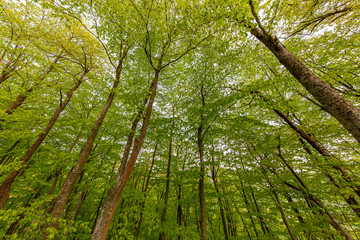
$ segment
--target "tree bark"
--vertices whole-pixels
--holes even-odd
[[[54,207],[51,213],[51,217],[56,219],[54,221],[49,223],[46,228],[52,227],[57,228],[58,226],[58,220],[62,215],[69,197],[72,191],[76,181],[78,177],[81,173],[87,161],[89,155],[91,151],[97,134],[105,118],[107,112],[112,104],[115,95],[115,91],[119,85],[121,72],[122,72],[122,65],[123,61],[126,56],[126,51],[120,60],[116,69],[116,73],[115,80],[112,87],[111,91],[104,106],[93,127],[88,137],[80,154],[80,156],[75,166],[71,170],[62,186],[60,193],[55,201]],[[43,240],[47,239],[48,233],[44,230]]]
[[[83,79],[90,70],[85,70],[74,87],[68,91],[66,99],[62,103],[60,107],[56,110],[53,116],[47,125],[39,136],[35,142],[26,153],[21,160],[21,167],[18,169],[11,172],[5,180],[0,187],[0,209],[2,209],[10,195],[10,190],[11,186],[15,179],[19,174],[30,159],[39,147],[46,137],[56,122],[61,113],[65,108],[70,101],[73,94],[83,81]]]
[[[338,120],[351,134],[360,143],[360,110],[349,102],[334,89],[327,84],[322,80],[290,52],[286,48],[278,39],[276,36],[272,36],[267,32],[262,31],[256,27],[253,27],[250,32],[254,36],[271,51],[280,62],[299,82],[321,105],[323,109]]]
[[[349,205],[357,216],[360,217],[360,210],[359,205],[356,199],[352,196],[348,196],[340,192],[340,194],[343,198]],[[292,171],[292,169],[288,164],[281,152],[280,150],[280,146],[278,146],[278,154],[277,154],[279,157],[290,171]],[[325,175],[329,180],[331,184],[340,189],[343,188],[335,182],[335,180],[330,174],[326,173],[325,174]],[[297,176],[296,173],[295,176]]]
[[[278,196],[278,195],[274,189],[273,191],[272,191],[276,199],[277,205],[281,213],[282,218],[284,223],[285,224],[288,231],[290,235],[293,240],[297,240],[298,239],[293,232],[286,218],[285,212],[283,208],[280,200]]]
[[[92,240],[105,240],[112,219],[123,190],[130,175],[132,171],[137,158],[139,154],[145,139],[148,127],[153,105],[156,93],[159,75],[161,70],[161,63],[162,57],[159,61],[158,67],[155,71],[155,75],[150,87],[151,93],[145,116],[143,122],[139,137],[134,141],[133,149],[128,162],[125,169],[123,169],[120,167],[115,177],[116,183],[111,186],[100,214],[97,219],[95,226],[94,231],[91,237]]]
[[[231,200],[233,203],[237,213],[238,213],[239,216],[242,222],[248,237],[251,240],[251,238],[252,240],[251,235],[245,222],[239,209],[238,208],[233,196],[230,196]]]

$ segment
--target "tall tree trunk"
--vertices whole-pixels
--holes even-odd
[[[336,230],[340,232],[347,240],[354,240],[351,236],[346,230],[337,220],[333,215],[333,214],[328,211],[323,203],[316,197],[312,194],[311,194],[309,190],[305,184],[300,177],[288,163],[286,165],[289,170],[296,179],[300,184],[301,186],[298,187],[286,182],[284,182],[285,184],[293,189],[298,191],[304,194],[305,198],[309,199],[319,207],[319,211],[323,216],[324,214],[328,216],[330,220],[330,222]],[[262,170],[264,174],[266,176],[266,172],[263,166],[262,165]]]
[[[235,201],[233,196],[230,196],[230,198],[242,222],[248,237],[250,240],[252,239],[251,236],[250,231],[249,231],[247,226],[242,216],[242,214],[237,206],[237,205]]]
[[[168,205],[168,199],[170,183],[171,162],[172,154],[172,136],[169,142],[169,152],[167,169],[166,180],[166,184],[164,200],[164,206],[161,217],[161,225],[164,226],[166,218],[167,209]],[[166,238],[165,232],[163,231],[162,231],[159,236],[159,240],[165,240]],[[174,125],[173,123],[172,125]]]
[[[69,197],[72,191],[76,181],[78,177],[81,173],[87,161],[89,155],[91,151],[97,134],[113,101],[115,95],[115,91],[119,85],[121,72],[122,72],[122,65],[123,61],[126,56],[126,51],[120,60],[116,69],[116,73],[115,80],[112,87],[111,91],[104,106],[93,127],[88,137],[80,154],[80,156],[75,166],[71,170],[62,186],[60,193],[56,199],[54,205],[54,207],[51,213],[51,218],[60,218],[62,215]],[[58,221],[57,219],[54,221],[49,223],[46,228],[52,227],[57,228],[58,226]],[[45,229],[43,239],[47,239],[48,235]]]
[[[290,52],[286,48],[278,39],[276,36],[272,36],[263,28],[257,15],[251,0],[249,1],[252,12],[260,28],[254,27],[250,30],[251,34],[254,36],[271,51],[280,62],[299,82],[321,105],[325,110],[339,121],[352,135],[360,143],[360,110],[349,102],[334,89],[327,84],[322,80]]]
[[[229,238],[227,228],[226,218],[225,218],[223,202],[220,196],[220,192],[218,187],[217,182],[216,176],[217,174],[214,166],[213,166],[211,171],[212,175],[212,179],[213,181],[214,187],[218,195],[218,198],[217,196],[220,212],[221,218],[222,220],[223,230],[225,237],[226,240],[230,239]]]
[[[71,219],[74,223],[75,222],[78,212],[81,206],[87,195],[86,193],[87,193],[88,184],[87,184],[82,191],[80,195],[74,210]],[[70,222],[67,227],[67,230],[64,236],[67,237],[69,234],[69,230],[72,224]]]
[[[273,185],[270,181],[269,177],[263,172],[269,185],[270,185],[271,190],[274,195],[276,200],[277,206],[279,208],[281,215],[281,216],[286,227],[289,233],[289,234],[293,240],[298,240],[298,239],[293,232],[286,218],[285,212],[282,206],[281,202],[277,193]]]
[[[340,191],[340,194],[343,198],[349,205],[357,216],[360,217],[360,208],[358,203],[356,199],[352,196],[346,195]],[[340,189],[344,189],[344,188],[336,183],[334,178],[328,173],[325,173],[325,175],[329,180],[331,184]],[[279,157],[287,167],[289,170],[292,169],[285,160],[280,150],[280,145],[278,145],[278,152],[277,154]],[[310,153],[311,155],[311,152]]]
[[[204,136],[203,135],[204,113],[203,113],[205,106],[205,92],[203,84],[201,87],[201,92],[200,90],[201,95],[202,105],[200,119],[200,124],[198,128],[197,135],[197,142],[199,151],[200,163],[200,170],[199,189],[200,211],[200,222],[201,236],[201,240],[207,240],[206,215],[205,197],[204,188],[205,169],[204,162],[204,149],[203,140]]]
[[[21,139],[17,140],[10,148],[11,149],[8,149],[6,153],[2,156],[0,160],[0,164],[4,164],[6,159],[8,158],[10,153],[21,141]]]
[[[151,93],[146,111],[143,122],[139,137],[135,139],[131,155],[125,168],[120,167],[115,177],[115,184],[111,186],[100,214],[96,221],[94,231],[91,237],[92,240],[96,240],[105,239],[112,219],[123,190],[130,175],[132,171],[137,158],[139,154],[145,139],[148,127],[154,101],[156,93],[159,76],[161,69],[161,63],[162,57],[161,57],[158,64],[158,67],[155,71],[155,75],[150,87]]]
[[[71,99],[72,96],[75,91],[80,85],[83,81],[83,79],[90,70],[85,70],[79,79],[76,84],[72,89],[68,91],[67,96],[60,106],[55,112],[53,116],[47,125],[39,136],[35,142],[26,153],[21,160],[21,167],[17,170],[12,171],[5,180],[0,187],[0,209],[2,209],[10,195],[10,190],[11,186],[15,179],[19,174],[39,147],[46,137],[56,122],[61,113],[65,108]]]
[[[137,239],[140,233],[141,225],[142,224],[144,208],[146,200],[148,188],[150,183],[151,176],[155,160],[156,153],[157,151],[158,143],[156,143],[155,146],[152,158],[150,169],[144,186],[142,190],[142,191],[144,194],[144,199],[140,205],[140,217],[136,227],[135,238]]]
[[[324,147],[309,134],[301,128],[294,123],[288,116],[279,110],[275,109],[271,109],[280,117],[294,130],[306,141],[319,153],[323,156],[327,158],[333,159],[335,157],[330,153],[329,153],[325,147]],[[356,181],[343,166],[339,165],[335,166],[331,165],[332,168],[341,173],[343,179],[355,187],[353,190],[360,198],[360,185]],[[352,208],[358,217],[360,216],[360,208],[356,207],[358,203],[354,197],[341,194],[345,200]],[[344,188],[337,184],[331,175],[327,173],[325,173],[326,176],[335,187]],[[265,102],[269,102],[264,96],[257,92],[252,92],[258,94]],[[311,155],[311,151],[305,147],[306,152]]]
[[[183,224],[183,211],[180,201],[181,203],[182,195],[182,178],[181,176],[178,186],[178,190],[177,199],[178,203],[177,210],[177,223],[179,226],[180,228]],[[183,172],[185,168],[186,158],[185,156],[183,162],[182,166],[182,170]],[[181,238],[179,234],[178,236],[178,240],[182,239]],[[179,154],[176,155],[179,156]]]
[[[261,228],[264,234],[271,234],[271,233],[268,227],[265,222],[264,218],[260,210],[260,208],[258,204],[253,191],[251,186],[250,184],[251,195],[255,205],[257,213],[258,214]]]
[[[293,232],[286,218],[285,212],[283,208],[280,200],[276,191],[274,190],[272,190],[273,193],[276,199],[277,205],[281,213],[282,218],[284,223],[285,224],[287,229],[289,233],[289,234],[293,240],[297,240],[298,239]]]
[[[231,237],[235,237],[237,232],[237,227],[235,222],[234,224],[233,212],[230,208],[230,205],[227,199],[225,198],[223,198],[223,203],[225,215],[227,220],[228,232]]]
[[[240,176],[240,173],[238,169],[237,170],[238,176],[241,187],[241,191],[244,201],[249,217],[253,227],[254,231],[255,234],[257,239],[259,239],[259,235],[254,221],[252,215],[253,217],[253,214],[250,209],[251,209],[251,207],[245,191],[243,182]],[[239,190],[240,192],[240,189]]]

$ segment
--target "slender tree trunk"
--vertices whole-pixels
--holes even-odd
[[[354,197],[343,194],[340,190],[340,194],[343,198],[349,205],[357,216],[360,217],[360,207],[357,201]],[[325,173],[325,175],[333,185],[340,189],[341,189],[344,188],[337,184],[331,175],[327,173]],[[285,160],[285,159],[281,153],[280,148],[280,146],[278,146],[278,154],[277,154],[290,171],[292,170],[292,169]]]
[[[286,195],[285,196],[288,202],[292,207],[292,209],[296,214],[296,216],[301,224],[304,224],[305,223],[304,220],[300,214],[299,209],[294,206],[293,205],[294,202],[290,196]]]
[[[222,200],[220,197],[220,192],[218,188],[216,176],[217,175],[215,171],[215,167],[213,165],[212,169],[211,174],[212,172],[212,178],[215,189],[218,195],[218,197],[217,197],[220,210],[220,213],[222,221],[223,229],[225,237],[226,240],[230,239],[229,238],[227,229],[227,225],[225,216],[224,212],[224,208]]]
[[[274,189],[273,191],[272,191],[276,199],[277,205],[281,213],[282,218],[284,223],[285,224],[288,231],[290,235],[293,240],[297,240],[298,239],[293,232],[286,218],[285,212],[283,208],[280,200],[278,196],[278,195]]]
[[[270,181],[269,177],[264,173],[265,176],[268,183],[269,183],[271,190],[275,197],[277,203],[277,207],[279,208],[281,215],[281,216],[286,227],[289,233],[289,234],[293,240],[298,240],[298,239],[293,232],[286,218],[285,212],[282,206],[281,202],[277,193],[273,185]]]
[[[14,61],[9,61],[5,66],[0,75],[0,85],[6,80],[11,77],[13,73],[16,69],[18,64],[19,64],[22,53],[20,53],[16,58]]]
[[[286,185],[304,194],[304,196],[310,200],[314,203],[320,208],[319,210],[321,214],[324,214],[328,216],[330,220],[330,222],[334,227],[337,231],[338,231],[348,240],[354,240],[351,236],[346,230],[337,220],[326,208],[325,206],[318,198],[311,194],[309,190],[305,184],[302,180],[290,165],[287,163],[286,165],[289,170],[294,176],[300,184],[302,186],[298,187],[294,186],[293,185],[286,182],[284,182]],[[263,172],[265,174],[266,174],[265,170],[262,166]]]
[[[152,158],[150,169],[148,175],[146,179],[145,185],[142,191],[144,194],[144,199],[140,205],[140,217],[136,227],[135,238],[137,239],[140,233],[141,225],[142,224],[144,208],[146,200],[148,188],[150,183],[151,177],[152,172],[155,160],[156,153],[157,151],[158,143],[156,143],[155,146]]]
[[[81,173],[89,156],[91,151],[97,134],[113,101],[115,95],[115,91],[119,85],[121,72],[122,72],[122,65],[123,61],[126,56],[126,51],[120,60],[118,65],[116,69],[116,73],[115,80],[112,87],[111,91],[104,106],[93,127],[88,137],[80,154],[80,156],[75,166],[71,170],[62,186],[60,193],[55,201],[54,207],[51,213],[51,217],[56,219],[55,221],[51,222],[47,225],[47,228],[53,227],[56,228],[58,227],[58,222],[57,218],[61,217],[63,213],[70,195],[72,191],[76,181],[78,177]],[[47,239],[48,235],[45,229],[43,239]]]
[[[169,152],[167,169],[166,182],[165,194],[164,199],[164,206],[161,217],[161,222],[162,226],[164,226],[166,218],[166,214],[168,205],[168,199],[170,183],[171,162],[172,152],[172,136],[169,143]],[[165,240],[166,238],[165,232],[163,231],[162,231],[159,236],[159,240]]]
[[[182,195],[182,178],[181,176],[178,186],[178,190],[177,199],[178,203],[177,210],[177,223],[179,226],[180,228],[183,224],[183,211],[180,201],[181,203]],[[182,167],[182,171],[184,171],[185,167],[186,159],[185,156],[183,162]],[[181,238],[179,234],[178,236],[178,240],[182,239]],[[176,155],[179,156],[179,154]]]
[[[251,235],[245,222],[239,209],[238,208],[233,196],[230,196],[232,202],[243,224],[245,230],[249,239],[251,240],[251,238],[252,240]]]
[[[276,36],[272,36],[263,28],[255,11],[251,0],[249,0],[252,12],[258,23],[260,28],[254,27],[250,30],[251,34],[254,36],[271,51],[280,62],[299,82],[321,105],[325,110],[339,121],[352,135],[360,143],[360,110],[349,102],[334,89],[327,84],[322,80],[290,52],[286,48],[278,39]]]
[[[253,199],[256,209],[257,212],[259,216],[260,225],[262,230],[264,234],[271,234],[269,229],[267,225],[266,224],[261,212],[258,204],[253,191],[250,185],[252,199]]]
[[[5,163],[5,161],[8,157],[10,152],[21,142],[21,139],[20,139],[16,141],[4,155],[4,157],[3,155],[0,161],[0,165],[1,164]]]
[[[200,124],[198,128],[197,137],[197,142],[199,151],[200,163],[200,170],[199,189],[200,211],[200,222],[201,236],[201,240],[207,240],[206,215],[205,197],[204,188],[205,169],[204,162],[204,149],[203,140],[204,136],[203,135],[204,113],[203,113],[205,106],[205,92],[203,84],[201,87],[201,92],[200,90],[201,95],[202,105],[200,119]]]
[[[32,86],[23,93],[19,94],[16,98],[9,106],[5,111],[5,113],[10,114],[12,114],[14,110],[21,106],[27,98],[28,94],[32,92],[34,88],[35,87],[39,84],[38,83],[34,83]],[[61,52],[55,59],[54,61],[38,79],[40,81],[44,80],[47,75],[52,71],[54,67],[57,63],[61,56]]]
[[[305,131],[294,123],[289,117],[282,112],[276,109],[272,110],[280,117],[294,130],[306,141],[319,153],[323,156],[327,158],[333,159],[335,157],[330,153],[329,153],[325,147],[324,147],[317,141],[312,137]],[[342,177],[345,181],[350,183],[350,184],[355,186],[354,191],[360,198],[360,185],[356,183],[356,181],[343,166],[331,166],[332,168],[341,173]],[[348,204],[352,206],[352,208],[358,217],[360,216],[360,208],[356,207],[358,204],[355,198],[350,196],[346,196],[342,194],[343,197]],[[337,187],[341,188],[334,180],[332,176],[326,173],[326,175],[332,184],[333,184]],[[264,96],[260,94],[260,96],[265,102],[269,102]],[[312,155],[311,154],[307,148],[305,148],[308,154]]]
[[[130,175],[132,171],[137,158],[139,154],[145,139],[150,119],[157,88],[158,80],[161,68],[161,64],[162,56],[159,61],[158,67],[155,71],[155,75],[150,87],[151,93],[145,116],[143,122],[139,137],[135,139],[132,152],[126,167],[124,170],[120,167],[116,175],[115,180],[115,184],[111,186],[100,214],[96,221],[95,227],[91,239],[96,240],[105,239],[112,219],[123,190]]]
[[[257,239],[259,239],[259,235],[254,221],[252,215],[253,217],[253,214],[250,209],[251,209],[251,207],[247,198],[246,194],[242,180],[240,176],[240,173],[237,169],[238,175],[238,177],[240,182],[242,195],[244,200],[247,211],[251,222]],[[240,192],[240,189],[239,190]]]
[[[199,181],[199,189],[200,209],[200,216],[201,240],[206,240],[207,236],[206,229],[206,209],[205,202],[204,183],[205,172],[204,161],[204,157],[203,144],[201,134],[202,131],[201,126],[198,131],[198,142],[200,158],[200,173],[201,175]]]
[[[236,236],[237,231],[237,227],[235,222],[234,224],[233,213],[232,215],[233,211],[230,209],[230,205],[227,199],[225,198],[223,198],[223,203],[225,215],[228,223],[228,232],[231,237],[229,238]]]
[[[81,206],[87,195],[86,193],[87,191],[88,185],[86,185],[82,191],[76,205],[72,215],[71,220],[75,222],[78,212]],[[65,237],[67,237],[69,233],[69,230],[72,224],[70,223],[69,223],[67,228],[68,228],[65,234]]]
[[[68,92],[65,100],[55,112],[48,124],[43,130],[35,142],[26,153],[21,160],[21,167],[17,170],[12,171],[5,180],[0,187],[0,209],[2,209],[10,195],[10,190],[11,186],[15,179],[19,174],[39,147],[46,137],[54,125],[61,113],[65,108],[70,101],[73,94],[83,81],[83,79],[90,70],[85,70],[74,87]]]

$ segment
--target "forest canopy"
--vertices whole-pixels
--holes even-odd
[[[222,239],[230,240],[239,239],[343,239],[352,240],[360,238],[360,109],[360,0],[352,0],[64,0],[0,0],[0,238],[5,239]]]

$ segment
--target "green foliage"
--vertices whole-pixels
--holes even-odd
[[[23,167],[11,188],[10,198],[0,212],[0,239],[41,239],[45,231],[50,239],[90,239],[94,225],[109,189],[113,184],[133,121],[138,112],[145,109],[144,104],[155,69],[161,69],[156,97],[145,143],[121,198],[110,226],[107,239],[158,239],[161,232],[169,239],[200,239],[199,178],[204,177],[208,239],[224,239],[223,221],[230,239],[291,239],[273,192],[277,193],[290,228],[299,239],[343,239],[333,226],[326,210],[354,237],[360,233],[360,221],[354,210],[360,205],[350,205],[348,199],[359,201],[359,147],[348,132],[318,104],[284,68],[273,55],[247,33],[256,25],[248,1],[186,1],[182,0],[158,1],[113,0],[9,1],[0,1],[0,79],[4,79],[0,84],[0,183],[11,173]],[[270,0],[253,2],[265,29],[276,34],[288,49],[325,81],[355,105],[359,98],[359,1],[326,1]],[[57,228],[45,228],[46,224],[54,220],[49,214],[67,176],[73,167],[108,96],[124,47],[129,49],[123,63],[119,87],[115,91],[115,97],[96,138],[88,161],[71,194]],[[21,159],[40,134],[86,69],[88,73],[44,141],[26,165],[22,166]],[[323,147],[331,156],[318,152],[279,116],[279,111]],[[205,174],[200,171],[198,131],[201,126]],[[170,139],[172,146],[168,199],[167,206],[165,201]],[[6,110],[20,96],[26,96],[22,104],[10,113]],[[160,220],[165,206],[167,210],[164,223]],[[138,137],[142,124],[141,120],[134,134]],[[339,172],[340,166],[346,170],[347,176]],[[319,199],[324,206],[315,203],[313,199]],[[219,209],[225,213],[223,220]]]

